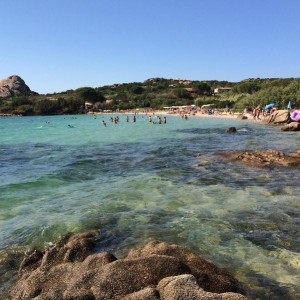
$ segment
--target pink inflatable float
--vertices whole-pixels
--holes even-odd
[[[291,115],[291,119],[294,121],[300,122],[300,110],[298,110],[294,111]]]

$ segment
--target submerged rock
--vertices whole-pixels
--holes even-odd
[[[278,166],[291,167],[300,165],[300,153],[299,151],[295,153],[288,155],[284,154],[283,152],[271,149],[264,151],[255,151],[251,152],[245,151],[229,151],[219,152],[218,154],[226,158],[227,160],[232,162],[236,161],[252,166],[259,167]]]
[[[236,127],[229,127],[226,131],[226,133],[236,133],[237,131]]]
[[[182,299],[247,299],[239,293],[243,291],[239,284],[233,277],[189,250],[177,245],[172,245],[161,242],[152,242],[139,249],[131,250],[126,258],[118,259],[108,252],[94,253],[94,246],[99,233],[94,231],[86,234],[77,234],[69,235],[64,238],[53,247],[43,252],[35,252],[29,257],[25,258],[21,266],[18,281],[11,291],[11,299],[33,299],[37,300],[56,299],[68,300],[75,299],[101,299],[146,300],[163,299],[167,300]]]

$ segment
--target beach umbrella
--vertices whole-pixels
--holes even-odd
[[[270,103],[269,105],[268,103],[265,107],[266,110],[269,109],[273,108],[275,105],[275,103]]]
[[[289,101],[287,107],[287,109],[291,109],[291,101]]]

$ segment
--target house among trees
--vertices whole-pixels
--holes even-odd
[[[86,110],[91,109],[92,109],[94,104],[90,102],[85,101],[85,108]]]
[[[230,91],[232,89],[229,87],[218,87],[220,88],[215,88],[214,91],[215,94],[222,94]]]
[[[196,90],[192,88],[185,88],[186,91],[190,93],[196,93]]]

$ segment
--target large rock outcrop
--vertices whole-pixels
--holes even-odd
[[[4,97],[2,98],[16,96],[20,95],[24,93],[31,92],[30,88],[27,86],[22,78],[16,75],[13,75],[4,80],[0,80],[0,97]]]
[[[92,252],[100,232],[91,232],[84,234],[69,235],[57,244],[43,252],[35,251],[23,260],[19,273],[19,280],[11,291],[11,299],[17,300],[26,299],[44,300],[48,299],[65,300],[77,299],[96,300],[116,299],[131,300],[147,300],[162,299],[166,300],[187,299],[232,299],[243,300],[247,298],[238,293],[241,289],[237,281],[230,275],[188,250],[178,245],[172,245],[162,242],[152,242],[141,248],[130,251],[127,257],[119,259],[107,252],[97,253]]]
[[[264,118],[263,123],[270,124],[284,124],[289,122],[290,120],[290,112],[287,110],[276,110],[269,116],[265,119]]]

